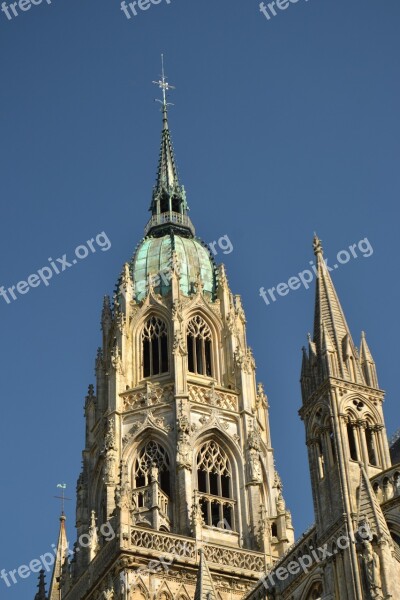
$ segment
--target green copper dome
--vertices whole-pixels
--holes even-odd
[[[197,238],[180,236],[171,231],[170,233],[160,237],[147,237],[139,244],[131,263],[132,274],[135,290],[136,300],[141,301],[146,295],[149,278],[151,279],[155,293],[165,296],[171,292],[171,268],[173,253],[176,252],[180,276],[180,290],[186,295],[193,293],[195,283],[199,274],[205,294],[214,297],[216,286],[215,264],[209,249]]]

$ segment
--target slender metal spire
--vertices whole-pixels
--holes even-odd
[[[188,210],[184,186],[180,184],[175,160],[173,147],[168,122],[168,101],[168,92],[176,88],[168,83],[164,67],[164,58],[161,54],[162,66],[162,72],[159,80],[152,82],[162,90],[162,99],[155,99],[161,104],[162,118],[162,124],[161,145],[157,172],[156,183],[154,187],[150,209],[152,216],[145,230],[145,234],[158,235],[172,230],[179,231],[184,235],[192,236],[195,232],[187,214]]]
[[[161,53],[162,71],[161,79],[157,81],[153,81],[153,84],[157,85],[162,91],[163,100],[156,99],[156,101],[161,103],[162,107],[163,115],[167,113],[167,107],[173,104],[167,102],[167,92],[171,89],[175,89],[175,87],[169,84],[165,75],[164,64],[164,55]]]
[[[163,122],[160,154],[156,184],[154,192],[159,195],[163,190],[171,195],[175,192],[179,192],[179,183],[177,170],[175,162],[173,147],[169,129],[167,109],[171,104],[167,102],[167,92],[175,87],[169,84],[166,77],[164,67],[164,58],[161,54],[162,66],[162,70],[161,79],[152,82],[162,90],[162,100],[156,99],[162,106],[162,115]],[[163,209],[158,212],[165,212]]]

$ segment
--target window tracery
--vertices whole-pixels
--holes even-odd
[[[134,487],[139,488],[149,486],[153,479],[156,478],[162,490],[170,497],[171,490],[170,481],[170,461],[167,451],[159,444],[153,440],[148,442],[140,451],[134,463]]]
[[[200,315],[197,315],[188,322],[187,330],[188,368],[190,372],[211,377],[213,373],[212,356],[212,336],[210,328]]]
[[[200,505],[204,521],[206,525],[222,528],[234,529],[234,505],[232,489],[232,471],[231,464],[227,455],[215,441],[211,440],[203,445],[198,452],[197,462],[198,489]]]
[[[153,316],[148,319],[143,328],[142,335],[143,359],[143,377],[148,377],[168,372],[169,368],[168,349],[168,333],[166,323],[159,317]]]

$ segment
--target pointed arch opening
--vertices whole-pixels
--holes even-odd
[[[374,428],[368,423],[365,429],[365,435],[369,464],[372,466],[378,466],[378,456],[376,444],[375,433]]]
[[[145,323],[142,332],[142,345],[143,367],[143,377],[146,378],[169,372],[168,334],[168,330],[166,322],[158,316],[152,315]]]
[[[167,530],[170,530],[172,516],[171,479],[171,462],[168,452],[161,444],[154,440],[150,440],[139,450],[133,465],[132,484],[132,496],[133,510],[137,517],[137,522],[147,523],[159,530],[163,527]]]
[[[160,487],[170,498],[171,493],[170,472],[170,461],[168,453],[163,446],[154,440],[150,440],[139,452],[134,464],[134,488],[136,489],[147,486],[156,478]]]
[[[306,597],[306,600],[321,600],[322,598],[323,590],[322,583],[319,582],[314,584]]]
[[[197,494],[205,525],[213,527],[235,531],[235,501],[233,496],[232,471],[231,461],[226,453],[215,440],[209,440],[200,447],[197,456]]]
[[[354,426],[351,422],[347,422],[347,433],[349,452],[351,460],[358,461],[358,453],[355,433]]]
[[[200,315],[195,315],[189,322],[187,326],[187,341],[188,363],[188,368],[189,372],[210,377],[213,376],[214,369],[213,364],[212,333],[210,327]]]

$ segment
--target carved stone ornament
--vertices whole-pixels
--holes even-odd
[[[262,443],[260,431],[256,424],[253,421],[252,428],[248,434],[247,445],[249,450],[252,449],[256,450],[257,452],[261,452],[262,448]]]
[[[116,506],[120,509],[130,509],[131,505],[131,489],[129,484],[129,480],[128,467],[126,462],[121,460],[120,465],[120,480],[118,485],[115,490],[115,500]]]
[[[116,370],[116,372],[123,376],[123,371],[121,355],[118,346],[114,346],[114,347],[111,354],[111,363],[112,367]]]
[[[234,354],[235,364],[246,373],[251,374],[255,369],[255,362],[251,348],[248,347],[244,353],[239,347]]]
[[[276,505],[278,514],[282,514],[285,513],[286,509],[286,507],[284,499],[282,493],[280,492],[276,500]]]
[[[257,393],[256,400],[257,406],[265,404],[268,406],[268,402],[267,397],[265,393],[264,388],[262,383],[258,383],[257,388]]]
[[[182,356],[186,356],[187,352],[185,342],[183,336],[181,332],[177,331],[174,335],[173,348],[173,353],[174,355],[179,354]]]
[[[191,515],[192,532],[195,532],[197,527],[201,527],[206,524],[205,523],[203,515],[198,499],[195,498],[192,506]]]
[[[211,415],[207,418],[204,414],[199,420],[203,427],[204,428],[214,425],[221,429],[225,431],[229,429],[229,424],[221,419],[220,412],[216,410],[212,410]]]
[[[255,448],[250,448],[248,452],[248,457],[249,471],[250,481],[253,483],[262,483],[262,472],[260,458],[260,454]]]
[[[177,464],[178,468],[185,468],[191,471],[193,460],[193,447],[190,441],[190,436],[197,428],[195,424],[191,424],[187,416],[185,415],[180,415],[177,420]]]
[[[123,436],[123,444],[125,445],[132,439],[136,436],[139,431],[141,431],[147,427],[153,427],[161,430],[168,433],[174,429],[165,421],[167,420],[163,417],[157,416],[150,410],[148,409],[146,417],[143,422],[137,421],[132,424],[131,428],[127,434]]]
[[[380,559],[377,553],[374,549],[370,541],[367,540],[363,542],[362,559],[365,571],[369,595],[374,600],[382,600],[382,585],[381,576]]]

